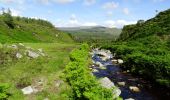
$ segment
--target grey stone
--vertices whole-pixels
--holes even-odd
[[[32,58],[36,58],[40,56],[38,53],[28,50],[28,56]]]
[[[32,94],[34,92],[33,88],[31,86],[27,86],[29,87],[26,87],[20,90],[24,93],[22,94],[26,94],[24,95]]]
[[[117,82],[119,86],[125,86],[125,82]]]
[[[23,57],[22,54],[18,53],[17,52],[16,57],[19,59]]]
[[[19,45],[24,47],[24,44],[20,43],[19,44]]]
[[[18,45],[13,44],[11,47],[15,49],[19,48],[16,46]]]
[[[123,64],[123,60],[122,59],[118,59],[118,63],[121,64]]]
[[[92,72],[100,72],[96,69],[92,69]]]
[[[140,89],[138,87],[134,86],[130,86],[129,89],[134,92],[140,92]]]
[[[116,86],[114,84],[109,78],[105,77],[99,80],[99,81],[101,85],[102,86],[106,88],[110,89]]]

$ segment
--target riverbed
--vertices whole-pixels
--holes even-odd
[[[123,71],[119,65],[120,64],[114,64],[112,60],[115,58],[111,58],[104,61],[101,57],[100,55],[94,54],[92,57],[93,62],[100,62],[103,66],[105,68],[102,68],[94,64],[92,67],[94,71],[94,69],[97,70],[93,72],[93,75],[97,77],[98,78],[108,77],[121,91],[120,97],[121,97],[124,99],[131,99],[129,98],[136,100],[170,100],[170,95],[169,90],[159,87],[158,87],[150,82],[138,76],[136,76],[132,75],[129,71]],[[138,91],[133,91],[131,88],[131,87],[135,87],[137,90]]]

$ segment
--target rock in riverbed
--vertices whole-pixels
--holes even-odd
[[[100,85],[106,88],[110,88],[109,89],[116,86],[114,84],[109,78],[105,77],[99,80],[101,81],[98,81],[102,84]]]
[[[130,86],[129,89],[134,92],[140,92],[140,89],[138,87],[134,86]]]
[[[102,86],[106,88],[110,89],[114,88],[112,94],[113,92],[114,98],[116,98],[121,94],[121,90],[115,87],[114,83],[109,79],[109,78],[105,77],[99,80],[99,81],[101,85]]]
[[[119,59],[117,60],[119,64],[123,64],[123,60],[121,59]]]
[[[117,82],[119,86],[125,86],[125,82]]]

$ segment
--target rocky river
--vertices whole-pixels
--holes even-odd
[[[114,91],[114,94],[123,98],[123,100],[170,100],[170,95],[169,90],[162,88],[152,84],[150,81],[147,81],[142,78],[141,77],[132,75],[129,70],[125,71],[122,70],[120,66],[123,62],[123,60],[121,59],[115,59],[111,52],[108,50],[103,50],[95,49],[91,52],[93,64],[90,68],[92,70],[92,74],[98,78],[99,78],[101,85],[107,88],[111,87],[113,86],[118,88]]]

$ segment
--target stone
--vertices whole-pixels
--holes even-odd
[[[132,98],[127,98],[129,99],[124,99],[127,100],[136,100]]]
[[[116,83],[120,86],[125,86],[125,82],[118,82]]]
[[[134,86],[130,86],[129,89],[134,92],[140,92],[140,89],[138,87]]]
[[[99,81],[101,85],[102,86],[106,88],[110,89],[116,86],[114,84],[109,78],[105,77],[99,80]]]
[[[115,64],[119,63],[118,62],[118,60],[114,59],[111,61]]]
[[[125,71],[128,73],[131,71],[129,70]]]
[[[100,72],[96,69],[93,69],[92,72]]]
[[[21,58],[23,57],[20,53],[16,53],[16,58],[20,59]]]
[[[19,44],[19,45],[24,47],[24,44],[20,43]]]
[[[113,93],[114,97],[113,98],[117,98],[121,94],[121,90],[115,87],[114,83],[109,78],[105,77],[99,80],[99,82],[101,84],[101,86],[108,89],[113,89],[112,93]],[[114,89],[113,88],[114,88]]]
[[[50,100],[47,98],[43,99],[46,100]]]
[[[31,86],[27,86],[29,87],[26,87],[20,90],[24,93],[22,94],[28,95],[33,93],[34,91],[32,87]]]
[[[121,90],[117,88],[115,88],[112,93],[113,93],[115,99],[116,98],[119,96],[120,96],[121,92]]]
[[[118,63],[121,64],[123,64],[123,60],[122,59],[118,59]]]
[[[96,65],[100,67],[105,66],[100,62],[96,62]]]
[[[108,59],[108,57],[101,57],[102,61],[107,61]]]
[[[28,56],[32,58],[35,58],[40,57],[38,56],[40,55],[35,52],[28,50]]]
[[[18,48],[16,44],[15,46],[14,43],[11,47],[15,49],[17,49]]]
[[[103,66],[99,67],[99,68],[104,70],[105,69],[107,68]]]
[[[43,49],[41,48],[38,49],[39,52],[43,52]]]
[[[58,87],[63,83],[65,83],[61,80],[57,80],[55,86]]]

